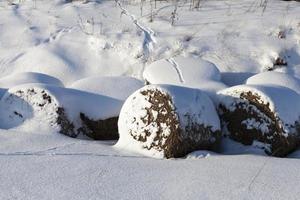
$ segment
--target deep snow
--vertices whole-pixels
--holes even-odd
[[[164,1],[158,1],[153,10],[153,22],[150,22],[150,3],[146,1],[141,14],[140,3],[121,1],[118,6],[115,1],[96,1],[67,3],[63,0],[45,1],[25,0],[20,3],[16,0],[14,6],[0,0],[0,78],[13,77],[13,82],[20,72],[39,72],[58,79],[67,87],[93,76],[127,76],[142,79],[144,70],[153,62],[167,59],[172,62],[176,56],[199,58],[213,63],[221,73],[221,82],[215,80],[206,82],[209,86],[209,93],[213,98],[216,89],[245,83],[250,76],[270,69],[279,56],[287,61],[287,67],[276,67],[275,71],[300,78],[300,4],[293,1],[288,2],[276,0],[269,1],[265,10],[258,0],[225,1],[216,0],[202,1],[200,9],[190,9],[190,1],[180,1],[174,26],[171,26],[170,14],[174,9],[174,5]],[[221,199],[299,199],[300,193],[299,185],[300,149],[285,158],[266,157],[262,150],[253,146],[245,146],[225,138],[222,142],[222,154],[203,151],[194,152],[182,159],[161,160],[148,158],[118,150],[112,146],[116,141],[109,142],[74,139],[49,131],[31,130],[30,123],[16,130],[0,130],[0,199]],[[86,85],[81,87],[96,93],[100,90],[88,80]],[[62,88],[56,91],[74,90]],[[63,98],[64,92],[57,94]],[[283,33],[286,38],[279,38]],[[179,76],[182,82],[185,77]],[[6,87],[0,85],[6,92]],[[76,91],[77,95],[83,91]],[[27,78],[31,81],[36,78]]]

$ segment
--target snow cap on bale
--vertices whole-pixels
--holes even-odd
[[[7,90],[8,89],[15,86],[24,84],[35,83],[44,84],[53,85],[61,87],[64,87],[63,83],[58,79],[49,75],[44,74],[40,73],[32,72],[20,72],[22,73],[17,73],[2,77],[0,80],[0,97],[2,97]]]
[[[81,79],[73,83],[70,87],[76,89],[101,95],[117,99],[123,102],[134,92],[138,89],[144,86],[143,82],[137,79],[131,77],[119,76],[94,76]],[[88,136],[92,138],[97,140],[102,139],[118,139],[118,135],[112,138],[109,133],[110,130],[106,130],[107,125],[111,124],[111,126],[115,126],[117,122],[117,118],[113,118],[105,121],[105,124],[103,121],[92,119],[85,115],[86,114],[81,114],[80,118],[85,127],[89,129]],[[106,131],[109,137],[104,137],[103,133]]]
[[[267,153],[276,156],[284,156],[296,148],[299,142],[300,126],[300,96],[294,91],[288,88],[275,85],[239,85],[220,91],[219,94],[220,105],[219,110],[224,130],[228,131],[230,137],[244,144],[249,145],[253,144],[253,142],[262,142]]]
[[[144,84],[142,81],[132,77],[120,76],[91,76],[93,77],[89,77],[76,81],[70,85],[70,88],[72,88],[89,92],[106,96],[125,101],[131,94],[140,88],[144,86]]]
[[[219,70],[214,64],[199,58],[187,57],[178,56],[170,59],[165,59],[159,60],[151,64],[145,68],[143,75],[144,79],[148,82],[152,84],[168,84],[201,89],[207,93],[215,101],[215,95],[217,91],[227,88],[227,86],[221,82],[221,75]]]
[[[160,158],[182,157],[195,150],[204,149],[214,149],[217,145],[220,139],[220,124],[218,116],[213,103],[207,95],[199,90],[177,86],[165,85],[148,85],[138,90],[129,97],[125,102],[121,110],[118,123],[120,138],[116,146],[126,150],[140,153],[148,156]]]
[[[53,128],[61,133],[73,137],[77,137],[79,133],[87,134],[92,131],[83,126],[80,118],[83,115],[90,119],[102,121],[105,125],[105,120],[116,118],[114,126],[110,128],[115,131],[109,132],[105,129],[102,134],[112,134],[116,140],[117,138],[117,118],[122,105],[122,102],[118,100],[104,96],[94,94],[72,89],[63,88],[49,85],[33,84],[27,84],[23,85],[17,86],[8,90],[0,101],[0,108],[2,111],[1,120],[1,128],[11,128],[19,126],[24,130],[39,131],[44,128],[48,129]]]
[[[189,85],[197,85],[203,81],[201,80],[207,80],[220,81],[221,77],[220,72],[214,64],[199,58],[187,57],[178,56],[170,59],[165,59],[159,60],[151,64],[145,68],[143,75],[145,79],[151,83],[156,84],[165,84],[182,85],[183,83]]]
[[[286,87],[291,89],[295,91],[300,94],[300,79],[288,74],[279,72],[271,71],[272,72],[268,72],[260,73],[251,77],[247,79],[246,84],[261,85],[272,84]]]

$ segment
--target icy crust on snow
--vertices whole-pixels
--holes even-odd
[[[170,99],[167,104],[171,109],[171,111],[163,110],[160,111],[164,116],[168,111],[179,123],[174,126],[185,129],[190,120],[189,116],[192,116],[194,123],[203,124],[205,128],[209,128],[213,131],[220,131],[220,122],[217,113],[213,104],[209,97],[204,93],[199,90],[169,85],[147,85],[133,93],[125,102],[121,110],[118,123],[120,138],[116,146],[116,147],[130,151],[139,153],[147,156],[159,158],[164,158],[164,153],[161,149],[151,148],[152,146],[164,144],[166,140],[171,133],[170,127],[166,124],[162,123],[159,124],[155,121],[158,115],[157,111],[151,109],[152,104],[150,102],[150,98],[154,98],[151,93],[149,96],[143,95],[143,92],[152,91],[158,91]],[[144,120],[147,115],[148,110],[151,110],[153,118],[150,124],[147,125]],[[140,142],[132,137],[141,137],[139,136],[147,138],[145,142]],[[161,128],[163,131],[160,136],[156,135]],[[189,135],[181,135],[185,138],[192,137]],[[164,138],[159,141],[154,140],[159,137]],[[197,138],[191,138],[189,139],[197,140]],[[161,144],[155,144],[159,142]]]
[[[247,79],[246,84],[261,85],[268,84],[272,84],[286,87],[291,89],[295,91],[300,94],[300,79],[297,78],[291,75],[284,73],[272,71],[273,72],[268,72],[260,73],[251,77]]]
[[[137,79],[132,77],[118,76],[109,76],[111,77],[105,76],[92,76],[94,77],[90,77],[79,80],[71,84],[69,87],[72,88],[106,96],[125,101],[127,97],[140,88],[144,86],[143,82]]]
[[[218,92],[220,104],[221,102],[224,106],[231,111],[235,111],[237,103],[248,101],[248,100],[241,99],[241,94],[249,92],[260,98],[258,100],[261,105],[266,105],[274,115],[278,121],[280,128],[283,128],[285,134],[295,133],[295,130],[291,130],[295,123],[299,123],[300,119],[300,95],[294,91],[288,88],[276,85],[269,84],[271,85],[240,85],[229,88]],[[268,130],[266,126],[262,126],[260,122],[256,124],[254,118],[253,120],[249,119],[249,120],[243,122],[248,125],[246,126],[250,129],[254,127],[259,128],[263,132]],[[258,110],[256,111],[261,114],[263,118],[265,114]],[[256,127],[257,124],[260,127]]]
[[[49,75],[44,74],[40,73],[30,72],[24,72],[22,73],[17,73],[6,76],[1,78],[0,81],[0,97],[2,97],[7,89],[15,86],[30,83],[36,83],[54,85],[64,87],[63,83],[58,79]]]
[[[118,116],[122,105],[122,101],[104,96],[73,89],[69,89],[55,86],[39,84],[26,84],[24,85],[17,86],[8,90],[0,101],[0,109],[2,110],[1,121],[1,128],[11,128],[19,126],[24,122],[32,122],[30,125],[38,124],[41,126],[52,125],[56,123],[59,108],[63,109],[68,121],[74,124],[76,129],[80,124],[80,113],[83,113],[90,118],[98,120],[99,119],[105,119]],[[24,123],[24,126],[30,128],[29,123]]]

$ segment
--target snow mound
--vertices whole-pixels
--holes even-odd
[[[122,102],[116,99],[72,89],[69,89],[55,86],[38,84],[27,84],[23,85],[17,86],[8,90],[0,101],[0,107],[2,114],[0,117],[0,121],[1,127],[7,129],[12,128],[21,129],[24,131],[54,130],[66,135],[73,137],[77,137],[81,133],[89,136],[95,134],[99,135],[104,134],[104,138],[107,139],[105,134],[110,134],[113,139],[117,139],[117,118],[122,105]],[[100,123],[102,126],[102,131],[95,133],[85,125],[87,123]],[[109,125],[105,124],[106,120],[109,120]]]
[[[8,88],[10,88],[19,85],[30,83],[36,83],[54,85],[64,87],[62,82],[58,79],[49,75],[44,74],[40,73],[30,72],[24,72],[22,73],[18,73],[3,77],[0,80],[0,96],[2,97]]]
[[[27,52],[15,62],[11,69],[5,73],[28,72],[34,72],[46,74],[57,77],[65,83],[67,83],[71,80],[73,80],[76,75],[74,68],[64,57],[64,55],[59,55],[55,52],[45,47],[36,47],[31,49]]]
[[[221,77],[220,73],[217,67],[213,64],[207,61],[200,59],[189,57],[178,56],[170,59],[165,59],[159,60],[153,63],[146,67],[143,76],[148,82],[155,84],[167,84],[193,86],[201,84],[205,80],[209,80],[220,81]]]
[[[133,93],[125,102],[121,110],[118,123],[120,138],[116,146],[126,150],[140,153],[150,157],[162,158],[181,157],[195,150],[204,149],[215,149],[220,139],[220,124],[218,116],[214,106],[212,102],[208,96],[200,90],[170,85],[148,85]]]
[[[286,155],[297,147],[299,141],[300,129],[300,95],[288,88],[275,85],[239,85],[218,92],[220,103],[219,109],[223,127],[223,130],[228,133],[230,137],[244,144],[249,145],[256,143],[260,143],[268,154],[275,156],[284,156]]]
[[[89,92],[111,97],[117,99],[125,101],[131,94],[140,88],[144,86],[143,82],[135,78],[122,76],[113,76],[107,77],[103,76],[103,77],[99,76],[95,76],[79,80],[70,85],[70,88],[72,88]]]
[[[273,84],[283,86],[291,89],[295,91],[300,94],[300,79],[297,78],[291,75],[284,73],[272,71],[273,72],[268,72],[260,73],[247,79],[246,84],[262,85],[267,84]]]
[[[182,86],[186,87],[197,88],[206,91],[210,97],[214,99],[215,93],[218,91],[227,87],[226,85],[220,82],[221,78],[220,72],[214,64],[204,60],[197,58],[179,56],[169,59],[165,59],[159,60],[151,64],[145,68],[143,75],[144,79],[148,82],[152,84],[168,84]]]

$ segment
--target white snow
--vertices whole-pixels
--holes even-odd
[[[75,81],[93,76],[120,76],[135,77],[142,80],[143,70],[156,61],[165,62],[169,69],[159,69],[161,73],[157,75],[177,83],[187,81],[189,77],[184,77],[184,69],[166,62],[178,57],[192,57],[198,60],[206,60],[217,66],[222,75],[223,84],[217,80],[208,80],[213,91],[244,83],[249,77],[273,67],[273,63],[277,56],[284,58],[288,65],[284,67],[280,67],[274,70],[300,79],[300,2],[275,0],[268,1],[250,0],[218,0],[200,1],[200,8],[195,8],[190,4],[196,1],[179,1],[175,22],[172,27],[170,16],[176,6],[169,1],[144,1],[141,8],[141,1],[130,1],[122,0],[120,6],[114,1],[91,0],[69,3],[65,0],[11,0],[15,6],[3,0],[0,3],[0,78],[23,72],[39,72],[59,79],[64,85],[69,86]],[[186,159],[164,160],[150,159],[131,153],[120,151],[112,147],[112,143],[74,139],[47,130],[37,129],[30,131],[29,122],[27,127],[20,128],[16,131],[8,130],[0,130],[0,199],[157,199],[299,199],[300,194],[299,185],[300,150],[294,152],[287,158],[276,158],[266,157],[264,153],[257,148],[244,146],[226,138],[222,141],[223,148],[220,154],[205,152],[194,152]],[[78,111],[87,103],[95,104],[98,98],[102,102],[102,97],[82,91],[47,86],[64,105],[68,104]],[[294,98],[279,104],[288,106],[285,111],[291,110],[288,117],[294,118],[297,109]],[[282,79],[288,87],[298,87],[292,79]],[[95,106],[83,108],[88,112],[94,113],[100,107]],[[76,98],[83,95],[94,99],[87,102]],[[15,104],[16,108],[25,110],[25,106]],[[285,38],[278,38],[279,32],[284,32]],[[171,70],[170,74],[164,74],[163,70]],[[192,159],[209,155],[206,159]],[[154,19],[150,23],[150,15]],[[192,70],[192,74],[199,70]],[[32,127],[39,124],[35,122]]]
[[[54,85],[58,86],[63,87],[63,86],[62,82],[58,79],[45,74],[30,72],[25,72],[23,73],[19,73],[6,76],[0,79],[0,87],[3,88],[8,88],[19,85],[29,83],[39,83],[43,84]]]
[[[246,84],[262,85],[269,84],[273,84],[283,86],[291,89],[295,91],[300,94],[300,79],[297,78],[291,75],[285,73],[275,72],[263,72],[265,73],[260,73],[247,79]]]
[[[156,84],[168,84],[181,85],[193,87],[200,85],[204,82],[208,80],[219,81],[221,77],[218,68],[213,64],[207,61],[198,58],[186,57],[179,56],[169,59],[163,59],[155,62],[146,67],[143,75],[145,79],[151,83]]]
[[[134,92],[140,88],[144,86],[143,82],[137,79],[131,77],[119,76],[120,77],[112,76],[106,77],[92,76],[94,77],[90,77],[83,79],[79,80],[73,83],[69,86],[67,87],[76,89],[106,96],[125,101],[127,98],[129,96]]]
[[[169,84],[181,86],[201,89],[206,92],[215,102],[216,96],[216,92],[227,87],[225,84],[220,81],[221,77],[220,71],[218,69],[215,65],[207,61],[203,60],[199,58],[187,57],[178,56],[173,58],[168,59],[164,59],[154,62],[146,67],[143,74],[144,79],[153,84]]]
[[[203,159],[189,159],[161,160],[142,157],[122,152],[111,147],[111,143],[95,141],[88,141],[69,138],[59,134],[51,133],[46,134],[6,131],[0,130],[0,144],[1,179],[0,186],[1,190],[0,199],[31,199],[35,200],[42,199],[118,199],[196,199],[200,196],[209,199],[258,199],[297,199],[299,194],[298,186],[300,165],[297,159],[290,159],[274,158],[256,155],[249,155],[249,152],[244,152],[244,155],[217,155],[207,152],[210,156]],[[294,153],[295,158],[299,158],[299,152]],[[235,154],[242,151],[234,150]],[[244,150],[245,146],[240,148]]]
[[[22,73],[18,73],[6,76],[0,79],[0,92],[1,90],[0,97],[2,97],[3,96],[7,89],[15,86],[24,84],[29,83],[37,83],[53,85],[64,87],[62,82],[56,78],[45,74],[30,72],[26,72]]]

